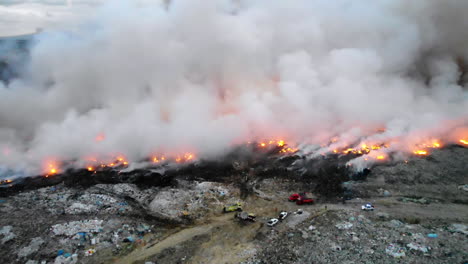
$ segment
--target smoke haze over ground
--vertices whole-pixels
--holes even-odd
[[[73,27],[60,29],[58,25],[37,35],[30,52],[30,60],[20,77],[7,85],[0,84],[0,143],[3,166],[18,170],[39,171],[43,161],[51,158],[61,160],[79,160],[89,156],[124,155],[130,160],[138,161],[158,152],[194,151],[200,156],[212,156],[226,151],[234,143],[260,139],[283,138],[293,142],[319,145],[328,143],[333,136],[339,138],[335,145],[327,146],[327,150],[365,141],[373,143],[396,142],[385,151],[411,152],[414,144],[435,138],[450,143],[468,135],[466,130],[468,119],[468,95],[464,72],[468,55],[468,34],[467,1],[385,1],[359,2],[347,0],[333,1],[199,1],[177,0],[168,5],[146,1],[135,4],[130,1],[95,4],[89,9],[75,9]],[[84,16],[79,10],[93,11]]]

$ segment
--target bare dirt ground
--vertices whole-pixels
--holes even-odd
[[[377,218],[375,213],[388,214],[393,219],[419,219],[427,224],[431,222],[466,222],[468,218],[468,209],[466,205],[452,204],[431,204],[425,205],[400,202],[397,197],[383,198],[376,198],[368,200],[356,199],[348,201],[344,204],[338,203],[322,203],[313,205],[299,206],[293,203],[285,201],[284,197],[280,196],[273,200],[267,200],[251,197],[245,201],[245,210],[255,212],[261,216],[256,223],[241,223],[233,217],[233,213],[217,215],[204,219],[202,223],[182,230],[154,245],[140,248],[114,263],[145,263],[142,261],[151,261],[155,263],[169,263],[161,252],[170,248],[178,247],[184,242],[189,241],[192,247],[196,243],[196,249],[191,257],[185,255],[178,259],[172,259],[173,263],[239,263],[246,262],[250,258],[268,242],[258,237],[266,236],[270,233],[286,233],[296,230],[296,226],[305,223],[310,223],[314,219],[331,212],[344,212],[348,216],[357,218],[361,215],[372,218]],[[272,228],[264,225],[268,218],[277,216],[280,210],[286,210],[291,214],[285,221]],[[375,212],[362,212],[360,206],[366,202],[371,202],[377,207]],[[298,209],[304,210],[303,217],[292,214]],[[199,241],[199,236],[206,236],[203,240]]]

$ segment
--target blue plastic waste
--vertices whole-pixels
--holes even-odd
[[[64,250],[60,249],[62,250],[58,250],[57,256],[60,256],[64,254]]]
[[[429,238],[437,238],[438,236],[438,235],[434,233],[431,233],[427,235]]]
[[[69,258],[67,257],[71,257],[71,253],[66,253],[65,252],[64,257]]]

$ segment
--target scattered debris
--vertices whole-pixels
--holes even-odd
[[[93,248],[89,248],[91,249],[86,250],[84,254],[86,255],[84,256],[91,256],[92,255],[97,251]]]
[[[341,230],[344,230],[349,229],[354,226],[353,225],[353,224],[349,222],[344,222],[337,224],[334,226]]]
[[[332,243],[330,246],[331,249],[335,251],[341,251],[342,249],[340,246],[335,243]]]
[[[429,247],[424,246],[420,244],[413,242],[408,244],[407,243],[407,247],[412,250],[415,250],[420,251],[424,253],[428,253],[431,248]]]
[[[466,184],[458,186],[458,189],[464,191],[468,192],[468,184]]]
[[[386,223],[386,224],[388,227],[397,228],[404,226],[404,223],[398,220],[394,219]]]
[[[2,235],[4,236],[1,241],[2,244],[4,244],[16,238],[16,236],[12,231],[13,227],[11,226],[5,226],[0,229],[0,235]]]
[[[388,255],[392,256],[395,258],[401,258],[406,256],[405,251],[406,250],[402,247],[399,247],[394,244],[389,244],[391,245],[388,245],[385,251]]]
[[[30,242],[29,245],[20,249],[18,253],[18,257],[23,258],[21,257],[26,257],[32,254],[37,252],[40,248],[41,245],[45,243],[45,241],[40,237],[35,237],[37,238],[33,238]]]
[[[381,219],[389,219],[389,217],[390,217],[388,213],[380,212],[379,211],[376,215]]]
[[[54,235],[58,236],[59,235],[72,236],[79,233],[97,233],[101,231],[102,229],[103,220],[83,220],[81,221],[74,221],[63,224],[57,224],[52,226],[51,229]]]
[[[463,224],[453,224],[449,227],[449,231],[454,232],[461,233],[467,235],[468,235],[468,226]]]
[[[430,201],[428,199],[422,198],[418,198],[402,197],[404,198],[399,198],[400,201],[405,202],[411,202],[421,204],[430,204]]]
[[[74,254],[66,253],[63,255],[57,256],[54,261],[54,264],[74,264],[78,263],[78,254]]]

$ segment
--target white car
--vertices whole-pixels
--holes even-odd
[[[362,210],[367,211],[372,211],[374,210],[374,206],[372,204],[368,203],[366,204],[361,206]]]
[[[268,226],[272,227],[278,223],[280,221],[276,218],[271,218],[273,219],[270,219],[267,223]]]
[[[279,220],[283,220],[288,216],[288,212],[284,211],[281,211],[279,215]]]

